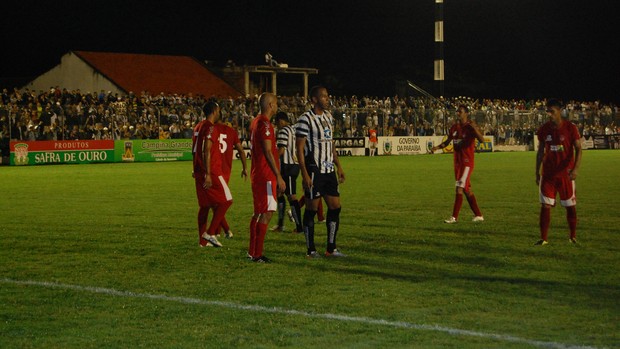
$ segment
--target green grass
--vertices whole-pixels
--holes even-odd
[[[247,228],[252,209],[250,185],[233,176],[231,187],[235,199],[227,217],[236,236],[220,249],[200,249],[197,245],[196,221],[197,205],[189,162],[9,167],[0,170],[0,348],[164,347],[169,348],[268,348],[272,347],[405,348],[477,348],[486,347],[519,348],[579,345],[602,347],[620,347],[620,232],[618,214],[620,151],[586,151],[577,184],[578,200],[578,246],[568,244],[564,208],[554,208],[548,246],[531,246],[538,238],[538,192],[534,180],[534,152],[479,154],[471,183],[486,220],[481,224],[470,223],[471,211],[465,202],[458,225],[441,223],[451,212],[454,190],[451,157],[446,155],[401,157],[341,158],[348,180],[341,186],[342,206],[339,246],[349,259],[306,261],[303,235],[269,232],[265,244],[266,253],[275,263],[255,264],[244,259],[248,242]],[[479,336],[434,330],[424,325],[483,333]],[[324,313],[365,319],[350,322],[340,318],[325,318]],[[317,245],[325,242],[325,227],[317,227]],[[241,306],[276,307],[276,311]],[[372,323],[370,319],[389,321],[384,325]],[[147,294],[171,297],[149,298]]]

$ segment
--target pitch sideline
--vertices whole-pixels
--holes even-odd
[[[370,325],[380,325],[398,328],[412,329],[424,331],[433,331],[446,333],[451,335],[477,337],[497,340],[506,342],[521,343],[538,347],[564,349],[597,349],[596,347],[575,345],[555,342],[533,340],[509,335],[473,331],[434,325],[417,324],[408,322],[394,321],[364,317],[358,317],[326,313],[315,313],[275,307],[267,307],[256,305],[245,305],[231,302],[213,301],[195,298],[137,293],[106,288],[75,285],[41,281],[23,280],[23,281],[4,278],[0,279],[0,283],[17,285],[36,286],[70,290],[128,298],[137,298],[158,300],[188,304],[206,305],[264,313],[295,315],[311,318],[363,323]]]

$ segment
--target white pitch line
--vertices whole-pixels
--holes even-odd
[[[19,285],[38,286],[49,288],[65,289],[128,298],[138,298],[158,300],[189,304],[194,304],[216,306],[232,309],[251,311],[261,313],[268,313],[303,316],[303,317],[361,323],[371,325],[378,325],[399,328],[441,332],[457,336],[467,336],[484,338],[507,342],[521,343],[538,347],[564,349],[597,349],[597,347],[568,344],[556,342],[533,340],[509,335],[481,332],[433,325],[417,324],[408,322],[394,321],[364,317],[358,317],[326,313],[313,313],[276,307],[267,307],[256,305],[245,305],[231,302],[213,301],[195,298],[170,296],[123,291],[107,288],[83,286],[50,282],[23,280],[23,281],[4,278],[0,279],[0,283]]]

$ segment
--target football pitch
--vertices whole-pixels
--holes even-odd
[[[226,216],[235,235],[231,240],[221,238],[224,248],[198,248],[196,226],[197,205],[190,162],[0,167],[0,348],[99,348],[103,347],[190,348],[323,348],[523,348],[620,347],[620,183],[620,151],[585,151],[577,185],[578,245],[570,245],[564,208],[553,208],[548,246],[532,246],[538,238],[538,190],[535,183],[535,153],[478,153],[471,183],[486,221],[471,223],[472,214],[465,201],[458,224],[448,225],[442,221],[451,215],[454,187],[451,155],[340,158],[348,180],[341,186],[342,208],[338,245],[348,258],[306,260],[303,234],[267,232],[264,254],[275,261],[271,265],[246,261],[249,221],[252,211],[250,183],[239,179],[240,163],[236,160],[230,185],[235,202]],[[316,225],[317,247],[325,246],[325,225]],[[285,218],[287,231],[294,226]]]

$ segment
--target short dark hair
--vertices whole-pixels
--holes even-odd
[[[314,97],[318,98],[319,95],[319,91],[322,89],[326,89],[325,87],[320,85],[315,85],[317,86],[313,86],[310,91],[310,98]]]
[[[563,107],[563,103],[558,99],[554,98],[551,98],[547,100],[546,106],[547,108],[556,107],[560,109],[564,108]]]
[[[216,101],[212,100],[210,100],[202,108],[205,115],[206,116],[212,114],[219,106],[219,105]]]
[[[457,112],[460,108],[461,109],[467,113],[469,113],[470,112],[468,106],[464,105],[465,104],[460,104],[457,109]]]
[[[282,111],[278,111],[275,117],[275,121],[277,122],[281,120],[283,120],[287,122],[290,122],[288,116],[285,112]]]

